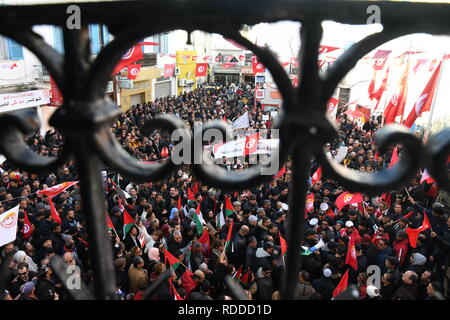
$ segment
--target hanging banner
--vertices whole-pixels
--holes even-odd
[[[267,154],[271,153],[274,149],[278,147],[279,139],[258,139],[256,148],[252,144],[252,148],[246,148],[246,143],[249,138],[243,138],[225,143],[219,143],[212,146],[212,150],[214,154],[215,159],[220,159],[224,157],[229,158],[242,156],[245,154]]]
[[[42,105],[46,105],[50,103],[50,94],[49,90],[43,89],[41,90],[34,90],[17,93],[0,94],[0,113],[5,112],[26,108],[34,107]]]
[[[165,64],[164,67],[164,76],[165,78],[172,77],[174,75],[175,65],[176,64]]]

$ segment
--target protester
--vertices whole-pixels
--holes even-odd
[[[233,277],[245,290],[247,296],[257,300],[281,299],[281,279],[285,268],[284,241],[287,237],[285,223],[291,213],[288,203],[291,163],[289,159],[274,178],[253,188],[228,193],[198,181],[189,166],[181,166],[179,170],[161,180],[135,184],[110,168],[104,168],[108,224],[114,267],[118,299],[143,299],[148,288],[164,275],[166,268],[172,269],[172,276],[147,299],[186,299],[194,300],[229,299],[233,296],[225,280],[227,276]],[[303,262],[296,281],[295,298],[299,300],[332,299],[341,287],[341,281],[348,269],[348,284],[357,285],[361,294],[360,299],[440,299],[449,295],[450,239],[449,196],[441,190],[433,196],[426,191],[431,187],[426,181],[421,184],[419,174],[405,188],[371,197],[361,194],[363,200],[338,209],[337,201],[347,191],[335,181],[323,175],[309,187],[308,194],[314,195],[312,207],[307,211],[301,253]],[[6,299],[71,299],[70,294],[58,280],[49,263],[53,256],[63,257],[66,266],[76,267],[83,281],[94,278],[85,217],[81,208],[80,188],[77,183],[51,198],[38,192],[65,182],[79,181],[77,165],[71,160],[50,174],[29,174],[6,161],[1,166],[0,213],[20,204],[19,222],[16,240],[0,248],[0,258],[3,263],[10,256]],[[168,97],[134,106],[116,119],[110,130],[125,151],[138,160],[149,162],[164,162],[172,154],[174,145],[167,131],[159,129],[147,135],[144,124],[161,113],[175,115],[191,130],[209,121],[221,119],[230,123],[245,114],[249,116],[249,127],[239,133],[241,138],[255,129],[264,138],[271,139],[271,113],[252,101],[253,89],[239,85],[236,90],[226,86],[215,90],[200,88],[173,98]],[[338,137],[325,146],[330,157],[335,157],[341,147],[348,148],[341,164],[353,170],[369,172],[389,167],[392,150],[383,155],[378,153],[373,142],[374,134],[381,128],[380,121],[370,119],[363,125],[338,112]],[[42,136],[37,133],[26,140],[39,155],[60,154],[64,146],[63,136],[57,130]],[[226,158],[219,165],[228,170],[242,171],[254,165],[248,156],[242,159]],[[368,267],[380,267],[380,289],[370,282]],[[314,158],[309,169],[311,176],[319,169],[320,165]],[[403,146],[397,145],[397,150],[400,155]],[[54,220],[58,215],[62,223]],[[51,200],[56,210],[51,209]]]

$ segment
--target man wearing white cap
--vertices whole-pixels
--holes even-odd
[[[331,279],[332,273],[331,269],[327,268],[323,269],[323,274],[321,278],[312,281],[312,284],[315,290],[321,295],[323,300],[329,300],[332,298],[335,285],[333,284]]]
[[[361,236],[360,236],[358,231],[354,226],[353,222],[349,220],[345,224],[345,228],[342,228],[339,233],[340,237],[344,237],[345,236],[350,237],[354,237],[355,244],[360,244],[361,242]]]

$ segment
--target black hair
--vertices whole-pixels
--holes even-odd
[[[392,265],[393,265],[397,268],[399,265],[399,261],[397,257],[393,256],[390,256],[386,258],[386,262],[387,261]]]

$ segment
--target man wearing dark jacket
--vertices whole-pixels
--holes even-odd
[[[329,300],[331,299],[333,295],[333,291],[335,287],[331,280],[332,271],[328,268],[327,268],[323,270],[323,276],[319,279],[313,280],[312,285],[317,292],[321,295],[323,300]]]
[[[412,271],[408,271],[403,274],[402,279],[402,283],[400,287],[395,291],[394,296],[403,296],[407,294],[413,296],[415,301],[418,297],[418,287],[417,285],[418,277],[416,273]]]

